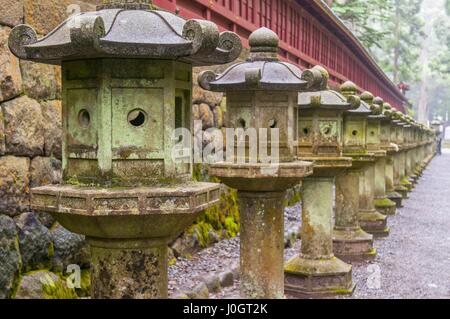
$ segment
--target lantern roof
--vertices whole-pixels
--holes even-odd
[[[186,20],[169,12],[154,9],[149,0],[133,1],[116,1],[110,0],[97,7],[98,11],[83,13],[72,16],[58,26],[45,37],[38,39],[35,30],[27,25],[16,26],[12,31],[9,38],[9,47],[16,56],[22,59],[51,64],[59,64],[63,61],[70,60],[100,58],[122,58],[169,59],[186,61],[196,65],[207,65],[228,63],[237,58],[242,50],[242,46],[239,36],[232,32],[227,31],[220,33],[217,25],[209,21],[199,20]]]
[[[311,69],[304,72],[304,78],[310,79],[310,84],[307,92],[301,92],[299,95],[299,99],[298,104],[300,109],[310,109],[314,108],[319,109],[333,109],[339,111],[357,110],[360,106],[360,98],[352,93],[345,96],[337,91],[331,90],[328,87],[329,74],[322,66],[316,66]]]
[[[198,76],[199,85],[206,90],[222,92],[228,91],[259,90],[300,91],[308,87],[308,80],[303,78],[303,73],[298,67],[290,63],[279,61],[278,56],[278,49],[279,39],[276,33],[267,28],[263,27],[253,32],[249,37],[250,55],[246,61],[232,65],[221,74],[218,75],[211,71],[204,71]]]

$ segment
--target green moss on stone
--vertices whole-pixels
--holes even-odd
[[[44,294],[44,298],[47,299],[78,299],[78,295],[76,293],[75,289],[69,288],[64,284],[64,281],[60,280],[62,281],[53,282],[55,281],[48,282],[42,285],[42,290]]]
[[[391,207],[396,206],[395,202],[394,202],[389,199],[385,198],[386,199],[375,199],[374,202],[375,206],[378,207]]]
[[[216,205],[207,209],[204,213],[200,215],[196,221],[187,231],[191,234],[195,234],[195,235],[201,248],[207,247],[214,242],[210,232],[214,232],[220,239],[227,238],[232,238],[238,235],[240,231],[240,218],[237,199],[237,191],[229,188],[224,188],[221,193],[219,203]],[[206,181],[218,183],[221,182],[216,178],[207,176],[207,168],[201,164],[196,164],[194,167],[194,171],[193,176],[196,181]]]

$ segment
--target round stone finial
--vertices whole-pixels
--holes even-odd
[[[392,110],[392,107],[390,103],[386,102],[383,104],[384,109],[387,110]]]
[[[150,10],[154,8],[153,5],[152,0],[103,0],[101,5],[97,5],[96,10],[113,9],[119,9],[140,10]]]
[[[279,43],[279,38],[277,34],[273,31],[265,27],[261,27],[252,33],[249,38],[249,43],[251,52],[266,52],[268,51],[273,52],[277,52]]]
[[[341,92],[344,96],[355,95],[357,94],[357,89],[356,85],[352,82],[350,81],[346,81],[340,86],[340,90]]]
[[[372,93],[368,91],[366,91],[362,93],[360,97],[362,101],[363,101],[370,105],[370,104],[374,103],[374,99],[375,99]]]

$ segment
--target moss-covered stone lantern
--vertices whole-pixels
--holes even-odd
[[[233,154],[224,161],[209,165],[209,174],[217,177],[227,185],[238,190],[238,200],[241,217],[240,248],[240,262],[241,296],[247,298],[284,298],[284,278],[283,274],[284,246],[284,201],[286,190],[298,184],[302,178],[311,174],[313,168],[311,163],[295,160],[295,127],[298,92],[305,90],[313,83],[321,80],[321,75],[310,71],[301,72],[297,67],[289,63],[279,61],[277,56],[279,39],[274,32],[266,28],[260,28],[249,36],[250,56],[247,61],[233,65],[218,76],[209,70],[199,74],[199,84],[205,89],[213,91],[226,92],[227,100],[227,117],[228,129],[233,128],[233,136],[234,146],[229,144],[230,139],[227,133],[227,151]],[[258,139],[246,139],[243,144],[238,144],[239,136],[238,130],[245,134],[254,130]],[[261,154],[270,154],[274,147],[278,148],[280,161],[270,161]],[[272,129],[277,129],[279,138],[278,143],[272,136]],[[245,151],[240,156],[238,148]]]
[[[365,232],[360,226],[358,218],[359,212],[359,180],[362,168],[374,162],[375,158],[373,154],[367,151],[366,140],[367,118],[372,112],[368,104],[362,101],[359,108],[355,110],[349,110],[344,113],[343,130],[343,155],[352,158],[352,167],[344,171],[340,174],[336,176],[336,182],[335,195],[336,199],[335,206],[335,221],[333,235],[333,251],[336,256],[346,261],[352,261],[369,258],[373,258],[376,254],[376,250],[373,247],[373,236]],[[357,94],[357,87],[351,82],[346,82],[341,87],[341,93],[347,97]],[[368,96],[374,98],[370,93],[365,92],[362,97]]]
[[[314,162],[314,174],[303,181],[302,188],[302,216],[301,237],[302,241],[300,253],[288,261],[285,266],[286,286],[286,291],[294,295],[306,295],[344,293],[351,293],[354,287],[352,280],[352,267],[334,256],[333,249],[333,206],[335,177],[351,166],[352,158],[342,156],[343,142],[342,129],[343,113],[351,109],[357,109],[360,104],[359,97],[353,95],[345,97],[339,93],[328,88],[328,72],[318,65],[311,70],[316,73],[322,73],[322,81],[310,92],[299,93],[298,122],[298,146],[297,153],[300,159]]]
[[[375,142],[373,147],[378,149],[380,156],[378,156],[375,165],[374,201],[375,210],[385,215],[394,215],[396,211],[396,203],[388,198],[386,188],[386,167],[390,164],[386,163],[389,161],[387,154],[394,149],[390,144],[390,133],[388,126],[390,122],[390,118],[384,114],[384,106],[385,104],[382,98],[377,97],[370,101],[366,101],[372,103],[371,106],[374,113],[377,113],[369,117],[369,124],[370,128],[368,134],[371,135]],[[373,136],[373,132],[377,132],[377,138]]]
[[[132,1],[109,0],[98,6],[97,11],[72,16],[44,38],[37,39],[36,33],[30,26],[20,25],[12,30],[9,40],[10,49],[18,58],[44,63],[62,65],[63,143],[63,185],[46,186],[32,189],[32,209],[51,213],[61,225],[74,232],[86,235],[91,248],[92,298],[167,298],[167,244],[192,223],[201,211],[219,201],[219,188],[218,184],[193,182],[191,177],[192,167],[189,157],[183,161],[171,155],[177,140],[173,135],[175,128],[191,128],[192,66],[231,62],[242,51],[239,37],[231,32],[220,33],[216,25],[208,21],[194,20],[187,21],[171,13],[154,9],[150,0]]]
[[[394,202],[395,202],[397,208],[402,206],[402,200],[403,198],[401,194],[395,191],[394,182],[394,158],[398,150],[398,146],[394,142],[396,141],[395,134],[395,128],[392,122],[393,115],[393,111],[392,106],[388,103],[384,103],[383,108],[383,113],[386,119],[381,122],[381,141],[383,149],[387,152],[386,160],[385,173],[385,182],[386,194],[387,198]],[[386,214],[395,214],[396,210],[391,211],[387,211]]]
[[[406,163],[405,168],[406,178],[411,184],[411,188],[414,188],[416,183],[417,178],[414,173],[414,162],[416,143],[415,145],[414,136],[415,126],[414,119],[410,116],[406,114],[405,119],[407,124],[405,127],[405,133],[406,149],[405,153],[406,159]]]
[[[374,101],[373,96],[364,93],[365,103],[371,108],[372,114],[368,116],[367,120],[366,141],[368,150],[375,157],[375,161],[370,163],[364,167],[360,176],[359,210],[359,214],[358,218],[362,229],[372,235],[381,236],[389,234],[386,217],[377,211],[375,207],[375,167],[379,159],[385,156],[386,152],[380,149],[378,117],[379,117],[381,111]]]
[[[408,124],[404,120],[403,114],[399,111],[394,111],[393,116],[394,120],[393,121],[395,129],[395,143],[398,147],[398,151],[395,157],[394,162],[394,185],[395,191],[401,194],[404,200],[408,197],[409,186],[410,182],[405,180],[405,166],[406,164],[405,149],[404,126]]]

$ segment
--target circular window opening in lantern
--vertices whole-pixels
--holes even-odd
[[[352,133],[353,136],[357,136],[358,133],[357,130],[353,130]]]
[[[277,124],[277,123],[276,119],[270,119],[268,123],[270,128],[276,128]]]
[[[84,128],[85,128],[89,127],[91,119],[90,118],[90,114],[88,110],[84,109],[83,109],[79,111],[78,118],[79,125]]]
[[[303,127],[303,134],[307,136],[309,134],[309,130],[306,126],[304,129]]]
[[[145,112],[141,109],[136,109],[129,112],[128,116],[128,120],[129,124],[135,127],[141,127],[146,122],[147,116]]]
[[[370,134],[371,136],[375,136],[375,132],[373,131],[371,131]]]
[[[239,127],[244,128],[246,127],[246,121],[244,119],[240,118],[238,121],[238,123]]]
[[[332,131],[330,126],[326,126],[322,129],[322,133],[327,136],[331,135],[331,131]]]

